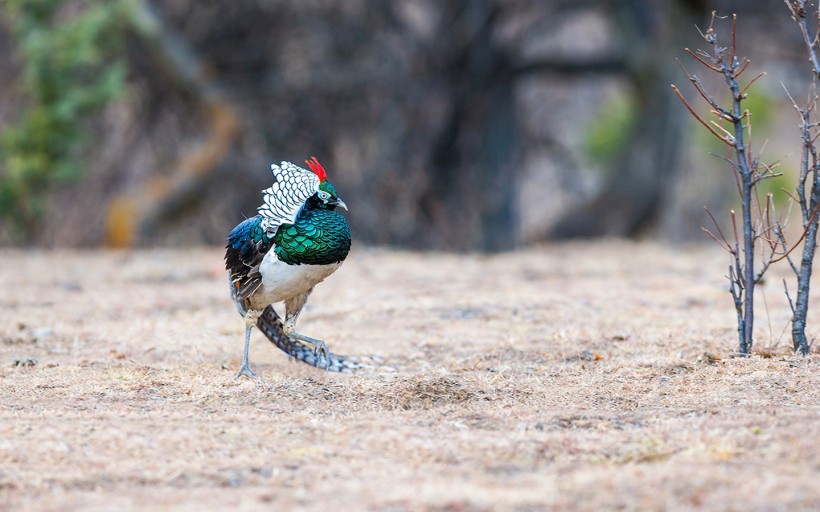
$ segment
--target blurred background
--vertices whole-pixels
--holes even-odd
[[[269,163],[317,156],[347,204],[355,242],[426,250],[501,251],[553,239],[611,236],[709,242],[699,227],[708,223],[702,205],[722,214],[736,199],[729,166],[707,153],[726,151],[693,121],[669,88],[675,82],[694,103],[698,99],[674,59],[680,58],[725,100],[721,84],[684,54],[683,47],[705,48],[695,27],[708,27],[710,12],[739,15],[738,53],[753,60],[747,78],[766,70],[747,101],[754,117],[754,146],[768,162],[780,161],[786,176],[766,183],[781,201],[787,197],[780,187],[791,188],[800,144],[796,116],[783,87],[805,99],[810,77],[802,43],[782,1],[612,0],[2,0],[0,12],[0,244],[54,247],[111,247],[222,244],[228,231],[261,203],[260,191],[270,185]],[[728,45],[731,27],[725,20],[719,31]]]

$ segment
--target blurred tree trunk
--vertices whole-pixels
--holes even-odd
[[[667,2],[647,2],[640,0],[620,0],[610,5],[622,35],[628,76],[638,110],[631,140],[625,147],[622,156],[613,163],[597,196],[571,210],[554,225],[549,237],[556,239],[604,236],[633,236],[657,222],[664,201],[665,187],[677,172],[685,137],[686,117],[679,114],[680,107],[669,87],[675,67],[674,60],[670,56],[681,49],[684,36],[705,19],[707,9],[705,0],[678,0]]]
[[[490,0],[466,1],[444,3],[441,29],[441,45],[448,50],[436,66],[445,78],[449,95],[450,111],[430,153],[427,186],[419,196],[420,213],[428,218],[418,226],[432,228],[434,233],[425,237],[432,246],[496,251],[514,248],[517,238],[514,190],[516,179],[517,129],[513,88],[513,73],[510,58],[494,44],[493,34],[500,11],[499,3]]]
[[[236,106],[227,97],[215,79],[207,75],[204,61],[191,45],[176,33],[164,19],[161,11],[148,0],[141,0],[135,10],[136,25],[140,28],[139,36],[142,47],[155,62],[155,69],[160,70],[166,84],[186,93],[194,100],[206,120],[207,136],[195,149],[182,152],[166,170],[148,180],[138,190],[127,190],[111,200],[106,217],[105,240],[108,247],[129,247],[152,238],[161,224],[167,222],[189,204],[198,198],[207,180],[231,151],[240,130],[240,122]]]

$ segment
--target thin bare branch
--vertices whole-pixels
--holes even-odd
[[[783,173],[769,173],[765,174],[758,175],[758,177],[753,180],[753,184],[757,184],[762,181],[769,179],[778,177],[783,176]]]
[[[722,243],[710,230],[704,227],[700,228],[709,236],[722,248],[726,250],[730,253],[732,253],[732,251],[731,247],[727,244]]]
[[[730,218],[731,216],[734,238],[736,248],[739,244],[739,238],[738,234],[736,218],[736,214],[734,209],[733,208],[730,212]]]
[[[785,294],[787,298],[790,308],[791,311],[794,316],[795,313],[795,307],[793,302],[790,296],[788,287],[785,278],[783,280]]]
[[[725,114],[714,109],[713,108],[710,112],[716,116],[724,120],[729,122],[733,122],[733,119],[730,114]]]
[[[687,69],[679,59],[675,59],[678,64],[687,76],[693,86],[701,96],[712,108],[720,113],[722,117],[727,117],[731,122],[735,121],[733,114],[728,110],[724,108],[710,95],[697,75],[689,73]],[[723,72],[719,68],[718,71]]]
[[[744,58],[741,63],[738,69],[735,73],[735,78],[740,78],[740,77],[744,72],[747,68],[750,63],[750,59]]]
[[[794,108],[799,112],[801,110],[785,85],[782,81],[780,83],[786,94],[789,98]]]
[[[790,197],[789,198],[795,202],[798,202],[798,199],[790,192],[786,189],[782,187],[781,186],[780,190]]]
[[[726,238],[714,216],[708,207],[704,206],[704,209],[712,221],[712,222],[720,236],[723,242],[726,246],[730,246]],[[730,251],[731,253],[731,248]]]
[[[765,72],[761,72],[756,76],[740,91],[740,95],[743,96],[748,89],[760,78],[766,75],[766,73]]]
[[[721,69],[709,63],[703,58],[688,48],[684,48],[684,51],[694,58],[703,65],[713,71],[718,73],[722,73]]]
[[[798,269],[789,255],[790,254],[784,254],[786,260],[789,264],[791,268],[796,275],[799,275],[799,271]],[[784,235],[782,234],[782,230],[778,229],[776,233],[784,247],[786,247],[786,241]]]
[[[735,144],[731,141],[726,139],[709,126],[709,124],[704,120],[699,115],[688,102],[679,90],[674,84],[670,84],[672,88],[681,100],[685,106],[693,116],[697,120],[705,127],[715,136],[726,144],[731,146]]]
[[[727,130],[714,121],[710,120],[710,123],[716,128],[724,133],[724,136],[719,138],[722,138],[727,141],[733,143],[734,141],[734,136]]]
[[[735,62],[736,42],[737,22],[737,18],[736,14],[731,15],[733,19],[732,34],[732,42],[730,52],[729,66],[735,69]]]
[[[812,222],[815,218],[820,210],[820,203],[814,209],[808,224],[803,231],[800,237],[790,249],[784,254],[772,262],[778,262],[785,258],[802,242],[808,232]]]

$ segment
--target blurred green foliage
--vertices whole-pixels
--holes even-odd
[[[21,71],[14,83],[26,100],[18,119],[0,132],[0,216],[9,220],[23,238],[45,212],[45,196],[51,188],[81,178],[85,167],[83,158],[91,138],[89,121],[108,103],[123,92],[126,68],[123,53],[126,32],[134,3],[130,0],[88,0],[81,2],[67,2],[63,0],[4,0],[0,12],[10,29]]]
[[[603,165],[607,164],[622,153],[632,138],[638,111],[635,101],[630,94],[621,94],[604,103],[603,109],[586,128],[583,149],[584,154],[594,163]]]

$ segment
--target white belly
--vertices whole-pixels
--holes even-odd
[[[260,272],[262,276],[262,285],[250,300],[257,307],[283,301],[299,294],[306,292],[325,279],[339,268],[341,262],[328,265],[289,265],[279,260],[272,249],[264,258],[260,268]]]

